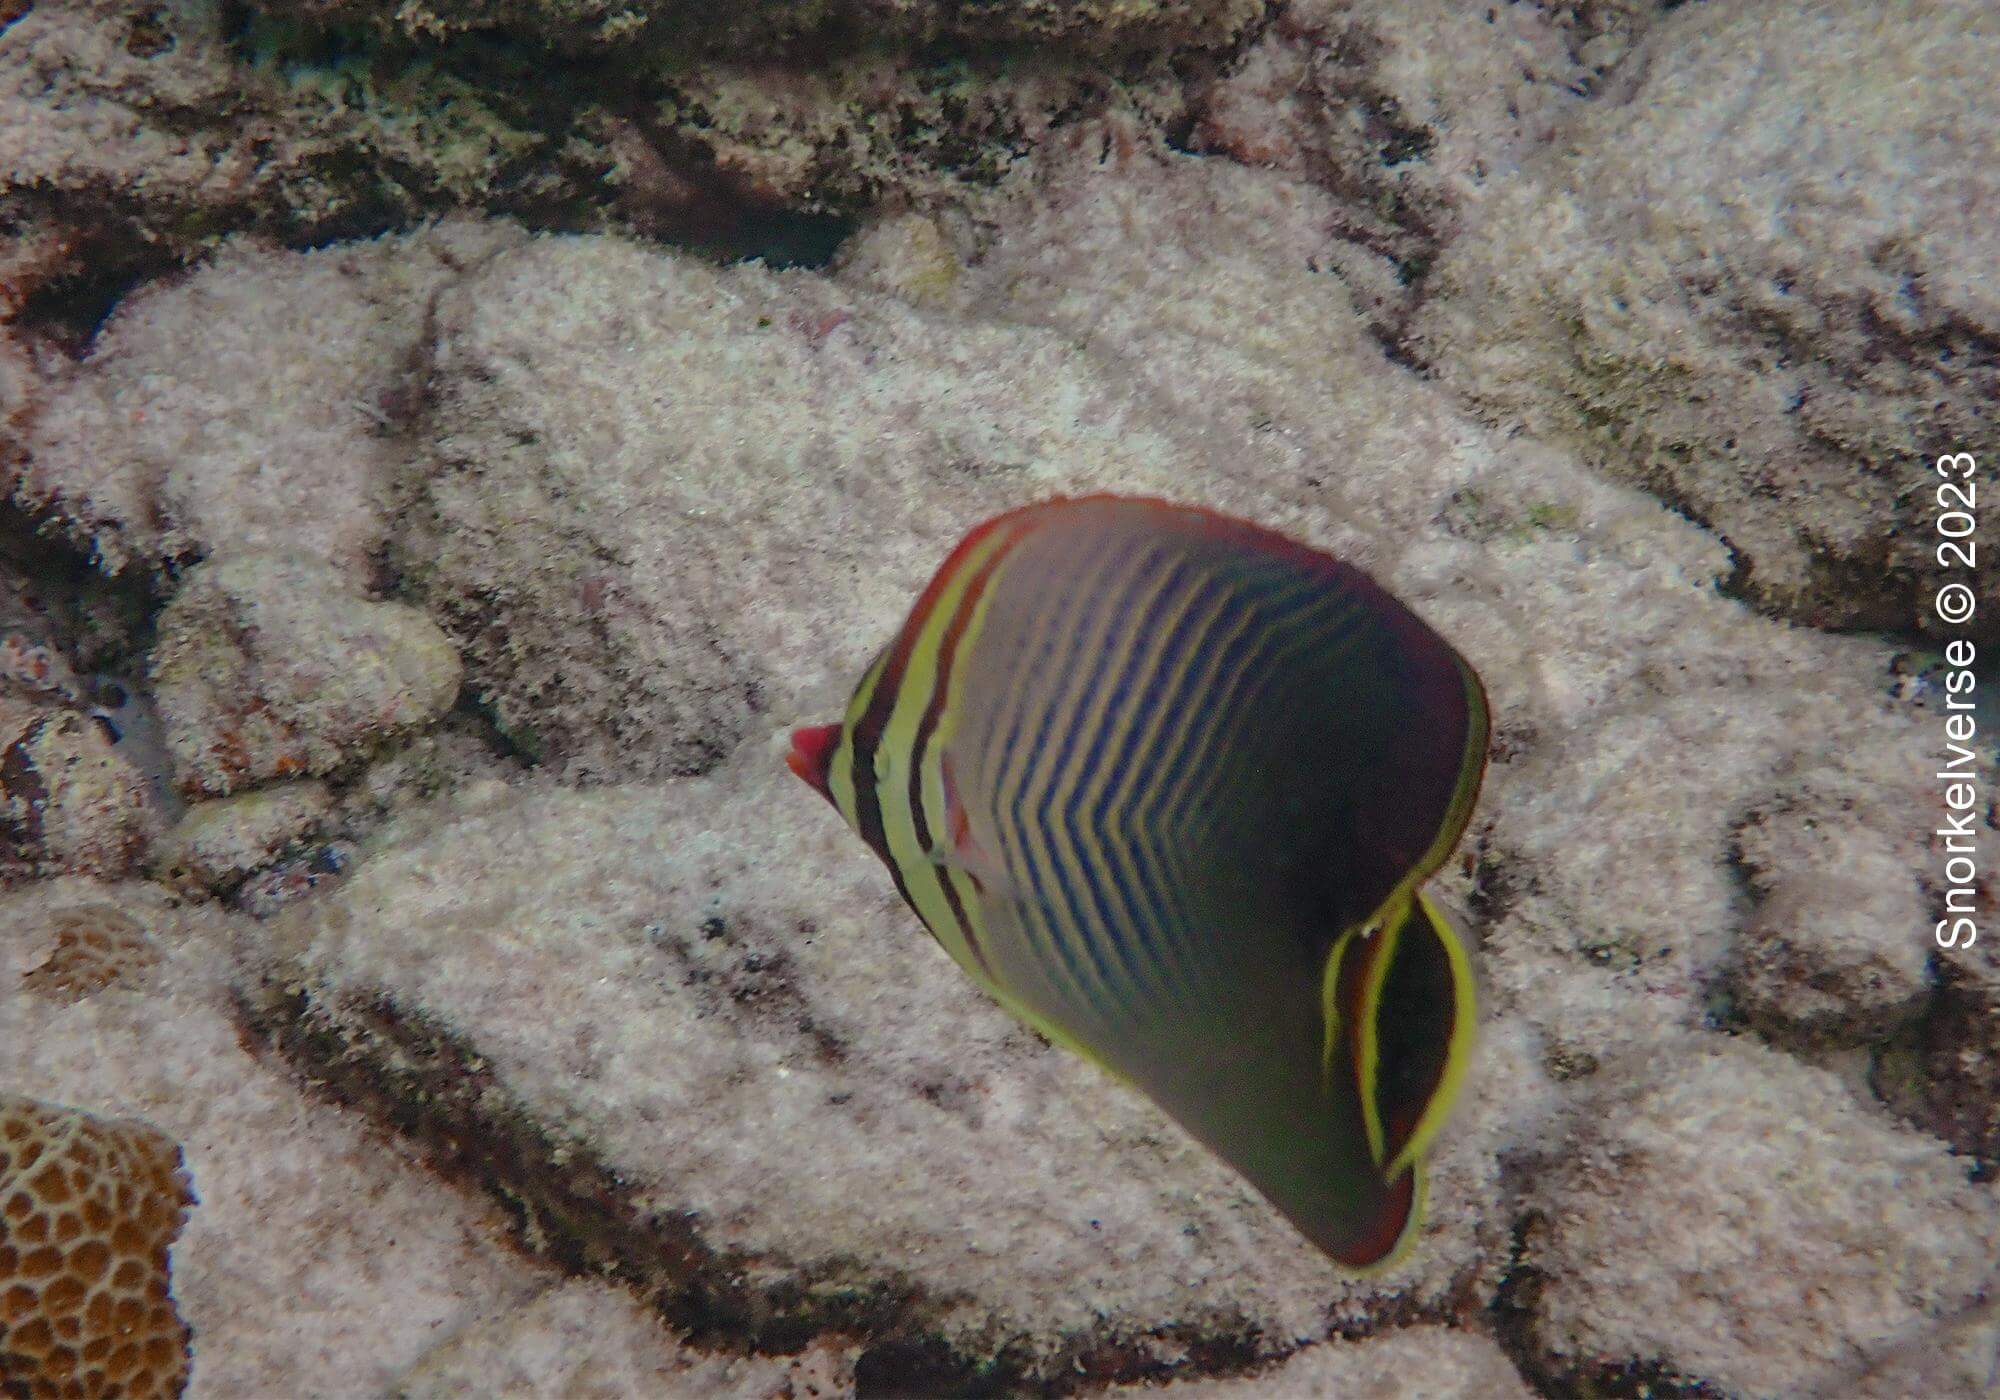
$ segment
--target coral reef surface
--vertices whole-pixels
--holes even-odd
[[[169,1250],[193,1201],[178,1145],[146,1123],[108,1118],[0,1092],[0,1369],[0,1387],[32,1397],[120,1395],[142,1400],[179,1395],[187,1379],[189,1333],[170,1296]]]
[[[1654,490],[1726,538],[1735,556],[1734,586],[1762,604],[1820,626],[1909,628],[1927,620],[1935,573],[1936,456],[1990,447],[1991,406],[2000,394],[2000,299],[1988,273],[2000,251],[2000,115],[1984,94],[2000,45],[2000,14],[1977,0],[1928,0],[1891,10],[1853,0],[1847,3],[1685,6],[1658,23],[1561,133],[1490,197],[1437,265],[1416,333],[1424,360],[1498,416],[1575,444],[1595,463]]]
[[[1980,1395],[2000,1389],[2000,966],[1990,879],[1949,876],[1936,759],[1956,695],[1925,659],[1929,454],[1984,444],[1993,397],[1991,12],[1970,1],[1403,3],[684,4],[0,1],[0,1086],[10,1122],[129,1135],[184,1195],[120,1198],[152,1274],[105,1274],[163,1328],[149,1385],[190,1394],[885,1394]],[[828,719],[956,538],[998,509],[1086,489],[1152,493],[1252,517],[1366,567],[1473,661],[1493,703],[1492,765],[1471,829],[1435,882],[1477,949],[1484,1006],[1473,1080],[1434,1157],[1429,1214],[1411,1256],[1379,1277],[1345,1278],[1150,1104],[1007,1018],[925,937],[875,860],[782,765],[788,727]],[[0,1387],[58,1389],[99,1358],[82,1335],[95,1295],[41,1280],[64,1210],[0,1141]],[[1963,766],[1981,861],[1995,848],[1990,664]],[[1963,905],[1987,936],[1940,949],[1932,926]]]

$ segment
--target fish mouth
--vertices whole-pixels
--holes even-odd
[[[830,800],[829,769],[840,732],[839,724],[800,727],[792,731],[786,762],[791,771]]]

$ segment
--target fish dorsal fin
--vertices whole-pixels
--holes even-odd
[[[1325,1072],[1352,1075],[1371,1157],[1391,1180],[1418,1161],[1446,1120],[1463,1080],[1476,1033],[1477,999],[1470,956],[1449,921],[1427,896],[1418,891],[1386,909],[1378,920],[1338,937],[1329,955],[1322,992],[1326,1029]]]

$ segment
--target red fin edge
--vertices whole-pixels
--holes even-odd
[[[1351,1269],[1366,1270],[1383,1265],[1395,1254],[1412,1222],[1412,1215],[1418,1205],[1415,1170],[1406,1170],[1395,1180],[1387,1183],[1382,1213],[1370,1229],[1334,1243],[1321,1245],[1336,1261]]]
[[[838,723],[796,728],[791,735],[791,747],[786,759],[787,765],[795,774],[831,801],[828,778],[830,762],[842,728]]]

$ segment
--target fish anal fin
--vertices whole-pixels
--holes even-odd
[[[1321,1247],[1347,1270],[1362,1278],[1382,1275],[1397,1266],[1407,1255],[1418,1234],[1424,1215],[1427,1182],[1420,1164],[1390,1179],[1381,1210],[1370,1230],[1333,1245],[1322,1242]]]

